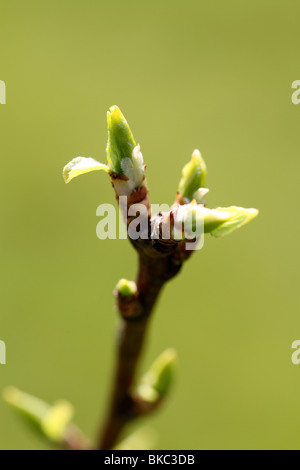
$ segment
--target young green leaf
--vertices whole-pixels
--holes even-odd
[[[241,207],[231,206],[232,207],[223,208],[221,207],[214,210],[222,212],[225,211],[230,215],[228,219],[223,224],[211,231],[211,235],[215,237],[222,237],[227,235],[247,224],[257,216],[259,212],[257,209],[251,208],[249,209]]]
[[[72,420],[74,416],[74,408],[68,401],[60,400],[55,403],[51,408],[44,418],[41,423],[41,427],[45,435],[50,441],[59,443],[63,443],[66,433],[67,429]]]
[[[6,403],[8,404],[23,416],[37,426],[40,427],[42,421],[50,410],[51,410],[51,406],[47,403],[35,397],[23,392],[16,388],[11,386],[6,388],[3,393],[3,397]]]
[[[119,106],[112,106],[107,113],[108,135],[107,150],[106,148],[107,156],[107,160],[110,168],[117,174],[123,174],[122,164],[122,160],[126,158],[132,160],[133,149],[137,146],[129,126],[125,118],[118,107]]]
[[[139,397],[148,402],[154,402],[164,397],[169,391],[173,382],[177,363],[177,354],[175,350],[170,348],[165,351],[156,359],[142,379],[141,383],[137,391]]]
[[[94,158],[76,157],[64,167],[63,171],[63,175],[65,183],[69,183],[71,180],[80,175],[94,171],[102,170],[109,173],[111,171],[109,167],[93,159]]]
[[[34,425],[37,430],[52,443],[63,443],[68,428],[74,415],[74,410],[72,405],[66,401],[58,401],[53,406],[33,396],[23,392],[14,387],[9,387],[4,390],[3,395],[4,399],[8,404],[29,421],[29,423]]]
[[[247,209],[240,207],[233,206],[229,207],[212,209],[207,208],[202,205],[198,204],[194,202],[180,206],[174,211],[175,223],[175,228],[178,234],[181,232],[178,229],[180,225],[184,227],[184,232],[187,237],[189,235],[198,236],[204,233],[209,233],[216,237],[222,237],[229,234],[251,221],[258,215],[259,211],[256,209]]]
[[[201,188],[205,186],[207,171],[206,165],[199,151],[200,150],[194,150],[190,162],[185,165],[182,171],[182,177],[179,184],[178,190],[185,203],[191,202],[195,197],[195,193]],[[203,191],[201,195],[203,197]]]
[[[136,144],[127,122],[120,110],[117,106],[112,106],[107,113],[108,131],[108,140],[106,149],[108,165],[100,163],[92,158],[79,157],[75,158],[64,167],[63,174],[65,182],[68,183],[76,177],[89,172],[101,170],[111,174],[113,185],[118,196],[123,195],[129,195],[135,189],[142,185],[146,186],[144,172],[143,156],[140,150],[140,146]]]
[[[209,233],[217,228],[229,220],[230,214],[229,212],[220,210],[209,209],[193,201],[192,203],[177,206],[173,211],[174,217],[174,225],[173,238],[178,240],[182,239],[182,235],[184,232],[185,237],[188,238],[198,237],[204,233]]]

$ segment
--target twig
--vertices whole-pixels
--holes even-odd
[[[128,318],[127,313],[130,309],[127,302],[125,308],[119,301],[119,310],[123,318],[118,340],[117,366],[114,380],[112,398],[110,409],[104,430],[101,434],[98,448],[104,450],[112,449],[116,443],[124,426],[134,418],[146,413],[149,407],[138,406],[131,392],[138,363],[144,344],[150,317],[158,297],[165,283],[176,275],[179,271],[183,262],[189,255],[184,249],[184,244],[174,242],[164,243],[158,240],[140,239],[131,242],[139,253],[139,269],[137,278],[138,298],[132,298],[133,303],[132,316]],[[137,316],[133,311],[136,307]],[[150,218],[149,220],[149,231],[150,229]]]

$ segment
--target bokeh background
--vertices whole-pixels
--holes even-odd
[[[64,186],[61,168],[75,156],[82,155],[105,161],[106,109],[117,103],[126,116],[148,164],[147,175],[153,203],[172,202],[183,167],[195,147],[199,147],[209,167],[209,207],[234,204],[260,208],[260,216],[248,226],[221,241],[207,236],[204,249],[190,259],[181,275],[167,286],[153,319],[140,374],[165,347],[176,347],[180,358],[178,380],[163,410],[142,424],[157,433],[156,449],[300,449],[300,366],[291,365],[292,342],[300,337],[299,288],[299,195],[300,107],[291,103],[291,83],[299,78],[299,23],[300,5],[298,0],[211,1],[187,0],[142,1],[58,0],[1,0],[1,78],[7,84],[7,104],[0,107],[1,136],[0,207],[1,294],[0,337],[7,345],[7,366],[0,366],[0,389],[12,384],[52,402],[58,398],[67,398],[76,406],[76,422],[90,438],[94,436],[105,413],[114,358],[114,332],[118,320],[111,291],[120,277],[134,278],[137,257],[127,241],[101,241],[96,238],[96,208],[101,203],[115,201],[107,175],[95,172]],[[47,447],[0,401],[0,449],[39,449]]]

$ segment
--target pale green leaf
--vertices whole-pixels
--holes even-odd
[[[185,202],[191,202],[195,198],[195,194],[200,188],[205,186],[207,171],[206,165],[199,151],[200,150],[194,150],[191,160],[184,167],[182,171],[182,177],[179,184],[178,190],[182,197]]]
[[[227,211],[216,210],[214,209],[209,209],[200,204],[196,204],[195,200],[191,203],[177,207],[174,214],[176,233],[174,231],[174,238],[177,239],[176,234],[181,235],[180,227],[184,227],[184,233],[187,238],[192,237],[197,237],[205,233],[210,233],[229,219],[230,215]]]
[[[51,406],[47,403],[38,398],[23,392],[15,387],[10,386],[6,388],[3,393],[3,397],[5,401],[9,405],[22,415],[38,426],[40,426],[42,421],[50,410],[51,410]]]
[[[67,429],[74,416],[74,408],[69,402],[64,400],[59,400],[61,401],[57,401],[49,411],[42,421],[41,427],[45,435],[50,441],[55,442],[63,442]]]
[[[73,407],[69,402],[61,400],[56,402],[53,406],[36,397],[23,392],[15,387],[9,387],[4,390],[3,394],[4,400],[22,416],[26,419],[28,423],[32,424],[39,433],[50,441],[56,443],[62,443],[64,439],[68,427],[73,417],[74,413]]]
[[[225,208],[220,207],[214,210],[219,211],[225,211],[230,214],[229,219],[225,221],[222,225],[216,228],[215,230],[211,231],[211,235],[215,237],[222,237],[227,235],[240,228],[251,221],[257,216],[259,212],[257,209],[251,208],[249,209],[241,207],[232,206]]]
[[[161,398],[168,393],[173,382],[177,363],[177,354],[175,350],[170,348],[165,351],[156,359],[142,379],[141,383],[137,391],[138,395],[145,401],[154,402]]]
[[[65,183],[69,183],[71,180],[80,175],[94,171],[102,170],[106,172],[110,172],[112,170],[108,166],[98,162],[92,158],[80,157],[76,157],[64,167],[63,174],[64,179]]]

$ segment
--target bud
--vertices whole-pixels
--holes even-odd
[[[190,162],[185,165],[182,171],[182,177],[179,184],[178,190],[182,198],[185,203],[191,202],[195,197],[195,193],[201,188],[205,186],[207,172],[206,165],[199,151],[200,150],[194,150]],[[202,191],[201,196],[206,195]],[[197,200],[198,203],[203,202]],[[208,190],[205,191],[208,192]]]
[[[131,180],[135,183],[135,187],[140,186],[143,180],[144,176],[144,169],[143,158],[142,154],[140,150],[140,145],[137,145],[133,150],[131,159],[124,158],[121,162],[122,169],[127,178]]]
[[[178,242],[187,239],[193,239],[199,237],[205,233],[209,233],[216,237],[221,237],[229,234],[249,222],[258,215],[258,209],[246,209],[234,206],[226,208],[209,209],[202,204],[197,204],[195,199],[191,203],[182,205],[174,204],[171,211],[162,213],[153,220],[152,231],[152,238],[155,239],[174,241]]]
[[[42,421],[41,425],[43,431],[45,435],[50,441],[59,443],[63,442],[66,435],[67,429],[74,416],[74,409],[72,405],[66,401],[62,400],[56,402],[51,408],[47,414]]]
[[[174,227],[172,234],[173,239],[178,240],[178,241],[184,238],[196,238],[204,233],[208,233],[222,225],[231,215],[225,211],[219,211],[212,209],[205,208],[202,204],[198,204],[194,201],[188,204],[176,206],[178,208],[173,209]]]
[[[108,165],[113,170],[112,179],[115,191],[118,196],[128,196],[137,188],[143,184],[145,185],[144,178],[144,168],[143,157],[139,145],[137,145],[127,122],[120,110],[117,106],[112,106],[107,113],[108,133],[107,149],[106,149]]]
[[[211,235],[218,237],[222,237],[227,235],[240,228],[251,221],[257,216],[259,212],[257,209],[251,208],[249,209],[241,207],[232,206],[225,208],[218,208],[214,210],[220,212],[226,211],[229,215],[229,218],[223,224],[216,228],[211,231]]]
[[[114,293],[116,297],[117,301],[117,306],[120,313],[124,319],[128,320],[136,318],[140,315],[142,311],[137,286],[135,282],[126,280],[127,279],[121,279],[117,285]]]
[[[128,195],[135,189],[143,184],[145,187],[143,157],[140,150],[140,146],[136,144],[128,124],[125,118],[117,106],[112,106],[107,113],[108,133],[108,139],[106,151],[108,166],[100,163],[92,158],[78,157],[74,159],[64,167],[63,174],[65,182],[69,183],[73,178],[92,171],[103,170],[110,174],[116,191],[117,195]]]
[[[45,437],[52,442],[59,443],[63,442],[69,425],[74,415],[73,405],[66,401],[58,401],[52,406],[45,402],[35,397],[21,391],[14,387],[8,387],[3,391],[4,400],[31,423],[35,425],[36,429]]]
[[[177,352],[173,349],[166,349],[156,360],[142,379],[141,383],[137,391],[139,397],[144,400],[150,402],[155,402],[163,398],[169,391],[173,382],[177,360]]]
[[[137,291],[137,287],[135,282],[133,281],[129,281],[125,279],[121,279],[118,283],[116,287],[117,294],[123,297],[130,297],[136,295]]]
[[[106,151],[108,164],[115,174],[122,174],[123,172],[121,163],[123,159],[127,158],[131,160],[133,151],[136,146],[136,143],[128,124],[125,118],[117,106],[112,106],[107,113],[108,137],[107,147]]]

